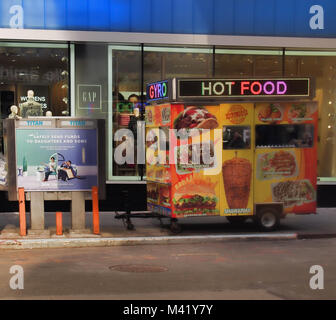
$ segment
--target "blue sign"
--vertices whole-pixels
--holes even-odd
[[[58,128],[48,129],[16,128],[16,143],[17,187],[24,187],[26,191],[87,191],[91,190],[92,186],[97,186],[98,180],[97,135],[97,129],[70,129]]]
[[[131,32],[162,33],[232,35],[318,37],[336,37],[336,20],[334,16],[336,12],[336,0],[330,0],[205,0],[166,0],[162,1],[154,0],[0,0],[0,28],[11,28],[102,31]]]

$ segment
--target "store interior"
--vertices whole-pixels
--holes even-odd
[[[336,130],[335,126],[336,104],[336,52],[328,50],[315,51],[286,48],[243,48],[134,45],[99,43],[79,43],[71,44],[51,43],[21,43],[8,42],[0,44],[0,97],[1,119],[8,117],[11,104],[19,106],[27,100],[27,90],[33,90],[36,101],[42,104],[44,116],[47,110],[52,112],[52,116],[64,116],[69,115],[83,117],[102,118],[106,120],[108,134],[112,137],[108,141],[108,181],[138,181],[145,180],[146,173],[136,165],[119,165],[113,162],[113,151],[117,145],[113,140],[113,136],[118,129],[129,127],[131,118],[137,115],[134,109],[139,109],[139,119],[143,119],[146,98],[144,94],[146,83],[174,77],[229,77],[312,77],[315,82],[316,95],[314,99],[319,103],[318,148],[318,174],[320,181],[336,181]],[[79,93],[83,86],[94,86],[100,100],[91,108],[83,107]]]

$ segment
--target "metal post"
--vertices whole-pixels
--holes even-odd
[[[22,236],[26,236],[26,218],[25,203],[25,199],[24,188],[20,188],[18,189],[19,197],[19,213],[20,231],[20,235]]]

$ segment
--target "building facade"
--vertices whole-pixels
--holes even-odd
[[[128,127],[136,98],[141,114],[145,109],[145,83],[173,77],[311,77],[315,79],[315,99],[319,105],[318,148],[318,206],[335,206],[336,173],[336,23],[334,18],[336,3],[332,0],[208,0],[164,0],[2,0],[0,6],[0,79],[1,119],[8,117],[10,106],[14,104],[19,106],[27,100],[27,91],[33,89],[36,101],[42,104],[44,112],[51,111],[54,116],[73,116],[106,119],[107,145],[107,199],[101,203],[101,210],[118,210],[123,208],[122,190],[128,190],[131,195],[133,210],[146,210],[146,173],[143,165],[118,165],[114,160],[114,151],[118,144],[112,139],[116,130]],[[6,210],[14,205],[7,203]]]

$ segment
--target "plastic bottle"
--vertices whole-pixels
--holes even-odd
[[[27,160],[25,155],[23,158],[23,172],[27,172]]]

